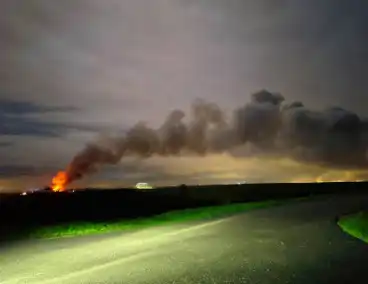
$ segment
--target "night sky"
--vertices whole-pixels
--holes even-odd
[[[103,133],[114,133],[126,130],[138,121],[147,121],[150,126],[158,128],[170,111],[177,108],[187,111],[193,99],[200,98],[219,104],[230,117],[231,110],[248,102],[252,93],[261,89],[282,93],[287,101],[301,101],[311,109],[320,109],[332,106],[340,106],[364,117],[368,110],[368,2],[363,0],[225,0],[103,0],[2,0],[0,11],[0,140],[0,190],[18,190],[25,187],[46,185],[57,170],[65,168],[74,155],[88,143]],[[99,172],[80,181],[78,185],[105,186],[131,185],[143,181],[155,184],[204,183],[217,183],[247,180],[256,182],[301,180],[325,175],[334,179],[351,177],[352,171],[340,171],[295,161],[289,158],[235,157],[224,154],[203,157],[153,157],[149,159],[131,158],[124,159],[117,165],[103,167]]]

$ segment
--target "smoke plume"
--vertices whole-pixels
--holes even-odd
[[[243,106],[234,110],[232,120],[226,121],[224,113],[218,105],[198,99],[192,105],[191,112],[188,118],[182,110],[173,110],[158,129],[151,128],[143,122],[138,123],[120,137],[105,137],[99,141],[87,144],[85,148],[74,157],[67,169],[69,182],[76,180],[87,174],[97,171],[99,167],[105,164],[116,164],[125,156],[133,155],[147,158],[153,155],[166,156],[192,154],[203,156],[210,153],[216,153],[227,152],[237,156],[237,149],[245,148],[249,155],[258,155],[263,153],[276,154],[291,157],[297,160],[316,163],[333,167],[351,168],[368,166],[366,153],[368,133],[368,121],[361,118],[356,114],[338,107],[317,111],[308,109],[302,102],[295,102],[287,103],[281,94],[262,90],[251,95],[251,100]]]

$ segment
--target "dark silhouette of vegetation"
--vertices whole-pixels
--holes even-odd
[[[183,185],[176,187],[157,188],[150,191],[141,192],[137,190],[128,189],[104,190],[90,189],[59,193],[47,192],[23,196],[19,195],[10,195],[2,197],[0,202],[0,240],[14,239],[25,236],[35,228],[73,222],[110,222],[150,217],[176,210],[254,201],[275,200],[310,196],[322,194],[347,194],[357,192],[365,192],[367,183],[351,183],[327,183],[305,184],[248,184],[189,186]]]

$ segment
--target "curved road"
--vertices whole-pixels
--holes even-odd
[[[317,199],[313,201],[292,203],[284,206],[260,210],[206,223],[188,224],[149,229],[132,233],[123,233],[55,240],[32,241],[0,249],[0,284],[26,283],[30,284],[63,283],[67,284],[82,283],[126,283],[130,284],[143,283],[197,284],[202,283],[333,283],[365,283],[368,278],[368,245],[341,232],[334,220],[336,216],[358,210],[367,204],[368,196],[340,196]]]

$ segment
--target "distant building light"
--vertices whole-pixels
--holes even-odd
[[[138,189],[152,189],[153,187],[147,183],[144,183],[140,182],[142,183],[137,183],[135,187]]]

